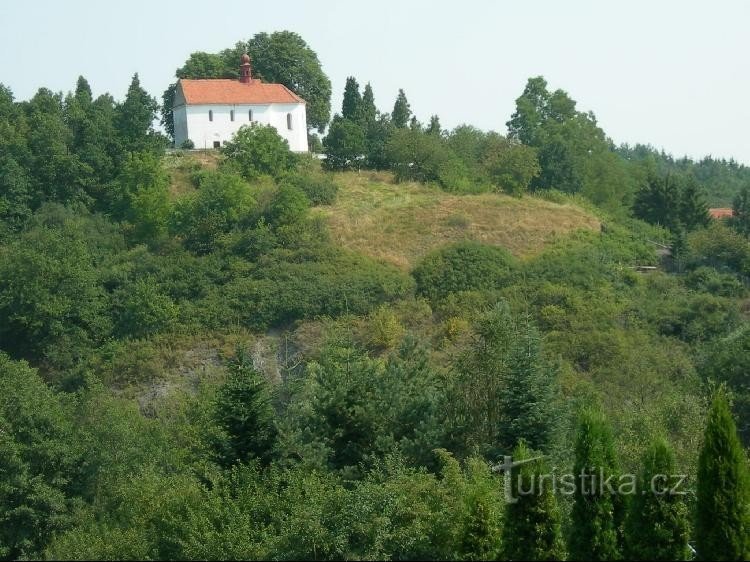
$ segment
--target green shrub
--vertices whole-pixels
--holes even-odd
[[[240,128],[231,141],[227,143],[221,150],[226,159],[226,165],[235,170],[246,179],[250,180],[255,179],[262,175],[278,178],[289,172],[295,167],[296,161],[295,155],[291,152],[287,141],[280,136],[274,127],[255,123]]]
[[[122,289],[116,297],[119,301],[117,308],[118,331],[121,336],[139,338],[155,334],[170,329],[177,320],[179,310],[170,297],[161,292],[152,279],[142,279]]]
[[[290,184],[295,186],[303,191],[313,206],[324,205],[331,205],[335,202],[339,187],[335,181],[332,174],[324,173],[299,173],[292,174],[285,180]]]
[[[450,245],[428,254],[413,271],[418,293],[434,301],[443,298],[452,293],[463,291],[500,288],[510,284],[517,266],[516,260],[504,249],[485,245],[471,241],[467,241]]]
[[[193,141],[189,139],[187,139],[181,143],[180,148],[190,150],[195,148],[195,145]]]

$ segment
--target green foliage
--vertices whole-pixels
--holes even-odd
[[[331,205],[335,202],[339,189],[333,174],[311,170],[309,171],[302,171],[290,175],[285,178],[285,181],[302,190],[309,200],[311,205],[315,206],[324,205]]]
[[[208,253],[216,249],[222,237],[247,220],[256,207],[256,203],[249,186],[237,176],[220,172],[207,172],[199,177],[199,188],[197,192],[186,196],[177,201],[174,207],[171,219],[171,231],[183,239],[186,247],[200,254]]]
[[[54,218],[45,224],[43,216],[39,222],[0,248],[0,339],[3,348],[17,355],[42,356],[50,346],[64,344],[75,354],[84,346],[100,341],[109,334],[111,327],[106,315],[107,297],[98,282],[97,260],[89,246],[88,236],[70,216],[62,215],[62,224],[53,224]]]
[[[542,477],[550,473],[547,463],[542,460],[536,460],[516,467],[505,477],[511,479],[511,488],[514,501],[506,504],[502,532],[503,558],[510,560],[564,560],[564,549],[561,531],[561,515],[551,485],[545,483]],[[514,463],[520,463],[535,456],[522,441],[513,451],[512,459]]]
[[[553,401],[557,374],[555,368],[544,360],[538,333],[527,318],[518,318],[513,315],[506,303],[500,302],[480,315],[474,323],[475,341],[459,357],[456,363],[457,371],[453,387],[455,423],[460,427],[459,433],[462,443],[458,446],[467,448],[476,447],[490,455],[507,454],[520,439],[539,449],[546,449],[550,443],[556,417]]]
[[[289,419],[283,432],[286,436],[282,448],[286,456],[299,457],[306,465],[341,470],[350,475],[357,475],[364,465],[371,466],[379,459],[397,453],[423,465],[434,465],[432,451],[441,445],[440,411],[442,400],[440,380],[427,363],[424,350],[416,347],[413,341],[405,341],[398,354],[383,364],[370,358],[344,341],[334,341],[321,352],[320,361],[308,364],[304,379],[297,382],[289,409]]]
[[[222,147],[222,153],[226,158],[228,166],[247,180],[253,180],[264,174],[278,179],[293,169],[296,164],[295,156],[289,149],[288,142],[280,136],[274,127],[257,123],[253,123],[240,128],[231,140]]]
[[[685,560],[689,558],[688,545],[688,512],[683,496],[686,490],[676,489],[679,478],[676,474],[676,470],[673,453],[665,441],[657,440],[645,452],[634,498],[630,505],[626,525],[627,538],[625,554],[628,560]]]
[[[699,460],[698,471],[695,538],[698,555],[701,560],[741,560],[750,556],[750,476],[748,472],[747,457],[740,444],[725,393],[720,389],[712,401]]]
[[[391,266],[383,265],[361,256],[331,249],[317,253],[306,250],[290,253],[279,250],[264,256],[253,269],[252,278],[234,280],[226,285],[221,292],[222,307],[229,307],[228,318],[236,318],[245,325],[254,329],[264,329],[289,323],[302,318],[313,318],[326,315],[337,316],[345,313],[365,314],[381,303],[390,301],[408,294],[413,290],[413,283],[407,275]]]
[[[114,296],[117,322],[117,331],[121,337],[145,337],[168,330],[173,327],[177,320],[179,313],[179,309],[170,297],[161,292],[153,279],[146,278],[138,280],[119,290]]]
[[[506,193],[519,196],[526,192],[532,180],[539,175],[540,171],[535,149],[506,139],[498,136],[492,136],[487,140],[484,150],[482,165],[493,184]]]
[[[398,95],[391,115],[392,124],[397,128],[406,128],[408,122],[411,116],[411,109],[403,89],[399,89]]]
[[[428,135],[420,130],[400,128],[396,130],[390,137],[385,146],[385,157],[392,168],[398,181],[408,181],[435,182],[450,191],[466,191],[468,187],[468,173],[462,163],[446,145],[442,139],[433,135]]]
[[[360,165],[366,149],[364,132],[361,126],[353,121],[336,115],[331,123],[327,136],[322,140],[326,156],[322,166],[329,170],[340,170],[357,169]]]
[[[689,234],[686,241],[687,250],[685,260],[688,267],[709,266],[721,272],[731,272],[745,276],[750,272],[750,242],[742,235],[722,224],[714,223],[709,228],[696,231]]]
[[[247,51],[252,57],[254,71],[267,82],[280,83],[289,88],[306,101],[308,128],[314,128],[322,133],[330,117],[330,108],[331,86],[330,81],[323,71],[317,55],[298,34],[288,31],[280,31],[269,34],[260,32],[247,42]],[[235,56],[234,61],[239,60],[239,56]]]
[[[577,560],[616,560],[621,558],[620,526],[622,515],[622,497],[609,490],[605,483],[610,476],[617,475],[617,465],[611,431],[605,418],[599,411],[587,410],[581,414],[576,437],[573,474],[576,479],[576,488],[571,516],[571,527],[568,545],[570,557]],[[618,481],[615,477],[614,482],[616,487]]]
[[[261,78],[266,83],[281,83],[306,101],[308,129],[313,128],[322,133],[330,118],[331,82],[323,71],[317,55],[299,34],[288,31],[280,31],[269,34],[264,32],[258,33],[246,42],[239,42],[232,48],[225,49],[219,53],[210,53],[200,52],[192,53],[184,65],[175,71],[176,78],[237,78],[240,58],[242,54],[249,53],[251,57],[253,76]],[[161,121],[170,135],[174,137],[174,126],[172,113],[176,84],[171,84],[163,94],[162,115]]]
[[[515,259],[505,249],[485,245],[471,241],[466,241],[447,246],[428,254],[416,267],[413,272],[417,285],[418,293],[434,301],[445,297],[451,293],[480,289],[495,289],[510,284],[517,266]]]
[[[113,202],[115,212],[130,223],[131,235],[134,241],[152,243],[164,237],[167,232],[170,212],[169,193],[169,179],[159,158],[150,153],[130,153],[123,165],[116,184],[117,193]]]
[[[650,168],[662,175],[671,174],[684,174],[692,176],[697,182],[705,187],[709,201],[710,207],[727,207],[732,205],[735,198],[750,181],[750,167],[742,164],[733,159],[721,159],[707,156],[699,160],[694,160],[687,157],[676,158],[649,145],[637,144],[635,146],[623,145],[617,149],[618,154],[640,167]]]
[[[345,119],[355,122],[359,122],[361,118],[362,102],[362,97],[359,91],[359,85],[354,77],[347,77],[343,98],[341,116]]]
[[[70,493],[76,474],[76,469],[80,461],[80,443],[75,440],[67,403],[56,396],[33,369],[23,362],[12,362],[5,354],[0,354],[0,556],[5,559],[38,558],[54,533],[63,531],[73,524],[73,512],[76,505]]]
[[[251,356],[245,348],[238,348],[236,355],[229,364],[227,379],[218,390],[214,410],[214,414],[217,424],[226,434],[226,442],[218,445],[218,452],[223,464],[228,466],[238,462],[249,462],[255,459],[265,464],[271,460],[276,438],[275,414],[271,402],[271,392],[268,384],[263,375],[255,370]]]
[[[650,223],[661,225],[673,230],[681,228],[691,230],[708,225],[708,209],[700,189],[695,180],[692,176],[672,176],[668,175],[663,177],[652,176],[641,190],[636,193],[633,209],[635,216]]]
[[[163,145],[153,128],[153,121],[155,120],[158,107],[157,101],[149,95],[140,85],[137,72],[133,77],[124,102],[116,108],[115,126],[122,139],[123,145],[126,151],[135,152],[147,150],[153,150]]]
[[[295,185],[287,184],[282,184],[279,188],[269,206],[267,214],[267,219],[272,226],[288,226],[297,224],[304,218],[310,206],[310,202],[304,191]]]

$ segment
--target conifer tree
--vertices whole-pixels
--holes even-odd
[[[556,369],[543,360],[541,352],[541,340],[538,330],[531,323],[531,319],[527,316],[518,320],[514,341],[508,353],[507,371],[503,378],[503,388],[498,399],[498,407],[503,414],[498,433],[498,440],[507,451],[521,438],[534,449],[545,450],[556,422],[555,409],[552,403],[556,381]]]
[[[359,86],[355,78],[351,76],[347,78],[343,97],[342,110],[342,116],[346,119],[356,122],[360,120],[362,101],[362,97],[359,90]]]
[[[399,89],[398,96],[394,106],[391,118],[393,125],[397,128],[405,128],[409,122],[411,115],[411,109],[403,89]]]
[[[679,483],[673,478],[676,473],[673,453],[665,440],[656,440],[646,451],[643,458],[643,465],[634,499],[630,506],[626,526],[626,557],[632,560],[687,560],[688,529],[687,508],[680,490],[674,487]]]
[[[698,555],[701,560],[747,560],[750,556],[750,483],[746,457],[740,442],[725,392],[722,388],[717,393],[712,402],[704,435],[704,442],[700,453],[697,480],[697,513],[695,535]]]
[[[581,415],[576,437],[574,471],[576,486],[571,517],[572,521],[568,547],[570,557],[574,560],[616,560],[621,558],[621,554],[619,526],[622,515],[622,500],[617,494],[611,493],[606,484],[607,479],[611,476],[616,476],[616,463],[613,440],[610,429],[602,413],[597,410],[585,410]]]
[[[76,87],[75,93],[75,97],[78,102],[84,107],[92,103],[92,93],[91,88],[87,80],[83,76],[79,76]]]
[[[373,89],[368,81],[363,91],[360,115],[364,125],[369,128],[377,119],[377,110],[375,105]]]
[[[159,104],[141,86],[137,72],[133,77],[124,102],[117,107],[116,122],[117,131],[123,143],[124,148],[128,151],[139,151],[154,146],[154,136],[153,124]]]
[[[750,183],[743,186],[733,200],[733,216],[731,220],[732,226],[739,232],[746,236],[750,236]]]
[[[438,115],[432,115],[428,126],[425,133],[436,136],[440,136],[442,131]]]
[[[248,353],[240,347],[234,360],[229,363],[227,379],[219,389],[214,412],[215,420],[227,436],[226,442],[218,444],[217,448],[222,461],[225,465],[257,459],[265,463],[270,461],[277,434],[270,390],[264,376],[256,371]]]
[[[502,532],[503,558],[509,560],[559,560],[564,558],[564,548],[561,532],[561,518],[554,492],[548,480],[543,479],[543,475],[549,474],[549,468],[542,458],[523,464],[517,465],[506,478],[510,478],[514,501],[506,503],[504,522]],[[512,456],[514,463],[522,462],[536,456],[522,440],[515,449]]]
[[[686,176],[681,183],[680,193],[679,216],[682,224],[687,230],[691,230],[706,226],[709,222],[708,207],[702,189],[693,176]]]

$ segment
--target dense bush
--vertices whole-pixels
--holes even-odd
[[[295,174],[291,174],[285,181],[297,187],[303,191],[313,206],[322,205],[332,205],[335,201],[339,188],[332,174],[324,173],[299,173]]]
[[[429,254],[414,268],[413,275],[416,281],[418,293],[432,300],[438,300],[452,293],[477,289],[496,289],[510,284],[518,267],[515,259],[504,249],[473,242],[462,242],[439,249]]]
[[[411,279],[394,267],[382,265],[362,256],[332,249],[320,255],[307,255],[303,252],[286,256],[282,251],[275,252],[261,258],[253,269],[250,277],[238,279],[227,284],[223,294],[231,309],[239,315],[243,324],[254,329],[262,329],[285,324],[299,319],[323,316],[336,316],[347,313],[364,315],[379,304],[407,295],[414,288]]]
[[[240,128],[231,141],[226,143],[222,150],[230,169],[235,170],[243,177],[248,180],[253,180],[264,174],[278,179],[294,168],[296,161],[295,155],[291,152],[287,141],[280,136],[274,127],[255,123]]]

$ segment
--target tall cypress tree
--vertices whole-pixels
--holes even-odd
[[[718,391],[712,402],[704,435],[704,442],[699,458],[697,490],[696,546],[699,558],[703,560],[747,560],[750,556],[750,483],[746,456],[741,445],[724,389]]]
[[[138,151],[151,148],[156,146],[154,135],[153,124],[158,106],[158,102],[141,87],[137,72],[133,77],[124,102],[117,107],[116,119],[115,124],[119,136],[122,140],[124,148],[128,151]]]
[[[391,119],[394,126],[398,128],[405,128],[409,122],[411,115],[411,109],[403,89],[399,89],[399,93],[392,112]]]
[[[547,465],[542,459],[515,466],[506,478],[510,477],[515,502],[506,503],[504,522],[502,532],[503,558],[509,560],[559,560],[564,558],[564,548],[561,532],[561,518],[552,486],[543,479],[543,475],[551,474]],[[513,452],[513,462],[525,461],[535,456],[522,441]]]
[[[630,507],[626,524],[626,557],[632,560],[687,560],[688,523],[687,508],[682,496],[673,489],[677,482],[671,477],[675,474],[674,455],[665,440],[656,440],[645,452],[636,494]]]
[[[362,99],[359,89],[359,85],[354,77],[347,77],[343,98],[342,109],[342,116],[345,118],[355,122],[360,120],[361,113]]]
[[[571,532],[569,538],[569,556],[575,560],[616,560],[621,558],[620,535],[620,527],[623,506],[621,497],[610,492],[604,482],[611,476],[616,476],[617,471],[613,440],[610,429],[601,411],[589,409],[583,412],[580,419],[576,438],[574,472],[576,487],[572,512]]]
[[[432,115],[428,126],[425,133],[436,136],[440,136],[442,131],[440,123],[439,116],[437,115]]]
[[[368,127],[372,125],[377,120],[377,110],[374,99],[374,94],[370,83],[368,82],[365,87],[363,92],[361,108],[360,112],[363,123]]]

